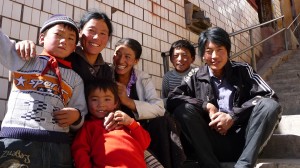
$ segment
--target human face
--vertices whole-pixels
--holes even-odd
[[[211,42],[207,42],[205,46],[205,52],[203,58],[203,59],[211,69],[213,73],[216,77],[221,77],[223,73],[223,69],[228,60],[228,53],[225,47],[223,46],[221,46]]]
[[[40,34],[39,40],[40,44],[43,44],[44,48],[44,50],[52,56],[60,58],[64,58],[68,56],[75,50],[76,44],[76,33],[73,29],[68,27],[63,24],[57,24],[49,29],[45,32]]]
[[[90,114],[97,118],[103,119],[108,113],[112,112],[116,109],[118,105],[113,94],[110,90],[107,90],[105,91],[98,88],[99,89],[94,90],[88,97],[88,107]]]
[[[191,54],[188,49],[184,48],[175,48],[172,56],[171,61],[177,72],[181,72],[180,73],[184,72],[189,69],[192,62],[193,62],[193,58],[192,58]]]
[[[134,51],[129,47],[125,45],[121,45],[117,47],[116,47],[113,59],[113,62],[115,66],[115,72],[119,75],[123,75],[130,76],[131,71],[133,68],[138,62],[138,60],[136,59]]]
[[[98,56],[99,53],[105,48],[109,38],[109,30],[107,25],[104,20],[100,19],[101,20],[95,19],[91,19],[85,24],[83,28],[80,32],[81,42],[81,46],[83,47],[84,53],[86,57],[93,56]]]

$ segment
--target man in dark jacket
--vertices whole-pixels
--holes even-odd
[[[197,160],[201,168],[220,168],[220,162],[236,162],[235,168],[250,168],[254,167],[259,153],[266,144],[273,132],[280,119],[281,113],[281,108],[278,102],[278,98],[275,93],[267,84],[248,64],[238,62],[230,61],[229,58],[231,43],[228,33],[224,30],[218,27],[213,27],[201,33],[199,40],[199,54],[206,64],[190,72],[184,79],[181,85],[175,88],[169,95],[167,101],[167,107],[168,111],[172,112],[181,125],[184,145],[187,155]]]

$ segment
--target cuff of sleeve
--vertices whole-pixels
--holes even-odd
[[[239,118],[233,113],[234,112],[228,114],[232,117],[232,118],[235,124],[235,121]]]
[[[204,101],[202,105],[203,110],[207,111],[207,106],[208,102]]]
[[[77,120],[71,125],[77,125],[81,123],[82,118],[81,113],[79,109],[75,108],[77,110],[78,110],[80,116],[79,116],[78,120]]]
[[[134,119],[133,122],[129,125],[128,126],[129,129],[132,130],[133,130],[139,127],[140,126]]]

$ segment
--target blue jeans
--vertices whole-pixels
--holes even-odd
[[[2,138],[4,139],[0,139],[0,168],[5,167],[11,167],[9,166],[24,168],[72,168],[72,160],[71,155],[70,144],[69,144],[42,142],[31,141],[18,139],[6,138]]]

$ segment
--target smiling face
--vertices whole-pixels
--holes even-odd
[[[40,34],[39,41],[43,46],[45,51],[49,54],[55,57],[62,58],[62,59],[68,56],[75,50],[76,44],[76,33],[73,29],[66,25],[62,24],[57,24]]]
[[[171,56],[171,61],[176,70],[176,71],[181,73],[184,72],[189,69],[191,64],[193,61],[193,59],[189,50],[183,47],[178,47],[180,48],[175,48],[174,51],[172,58]]]
[[[120,76],[130,76],[131,71],[133,68],[138,62],[138,61],[135,56],[135,52],[129,47],[125,45],[120,45],[116,47],[113,59],[113,62],[115,66],[115,72]]]
[[[86,23],[80,32],[81,42],[81,46],[83,47],[84,53],[86,57],[97,57],[100,52],[105,48],[107,43],[109,39],[109,30],[107,25],[104,20],[100,19],[101,20],[95,19],[91,19]]]
[[[205,46],[205,50],[204,54],[203,59],[211,69],[215,77],[221,77],[223,73],[223,69],[228,60],[228,53],[225,47],[223,46],[216,45],[216,44],[211,42],[207,42]]]
[[[95,117],[101,119],[105,117],[108,113],[112,112],[117,109],[118,105],[118,104],[115,99],[114,95],[111,90],[108,89],[105,91],[102,89],[97,88],[89,94],[88,99],[88,105],[89,113]]]

